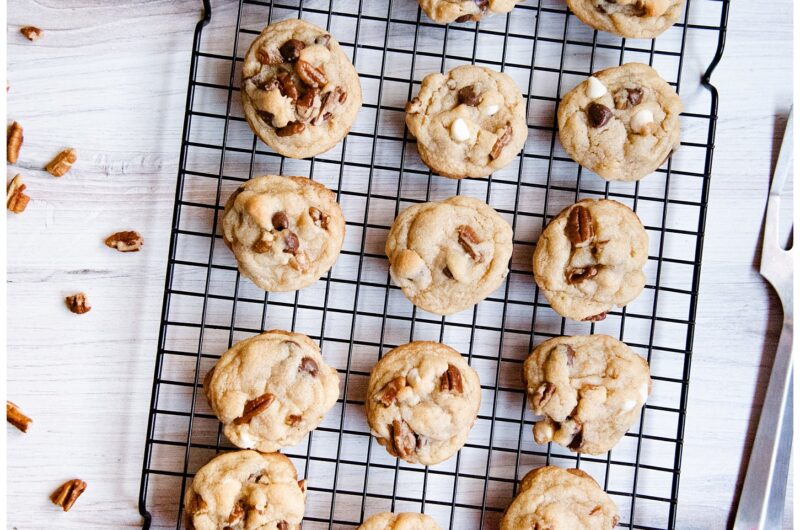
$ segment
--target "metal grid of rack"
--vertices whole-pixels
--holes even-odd
[[[485,17],[480,23],[441,25],[429,22],[413,0],[242,0],[217,6],[212,21],[210,0],[204,0],[204,16],[195,30],[161,322],[139,502],[145,528],[183,528],[182,495],[195,471],[218,452],[232,449],[202,394],[202,377],[231,343],[267,329],[282,328],[305,333],[320,343],[325,358],[343,376],[341,398],[319,427],[297,446],[285,450],[309,485],[304,528],[352,528],[377,511],[425,511],[447,529],[494,528],[527,470],[545,464],[584,468],[601,484],[621,509],[620,528],[675,528],[679,478],[702,249],[717,112],[717,93],[709,78],[722,53],[730,0],[688,0],[681,21],[656,40],[627,40],[588,29],[558,0],[526,0],[508,16]],[[277,155],[255,138],[243,117],[238,93],[242,59],[250,43],[268,22],[300,16],[332,32],[353,60],[361,77],[364,105],[349,136],[335,148],[310,160],[290,160]],[[531,435],[533,420],[520,379],[521,364],[534,345],[556,335],[605,332],[624,341],[649,360],[655,388],[637,423],[612,452],[600,457],[576,455],[555,445],[536,446]],[[475,308],[444,319],[414,308],[390,281],[383,243],[394,216],[407,205],[462,194],[484,199],[511,223],[515,236],[511,270],[503,286]],[[684,101],[682,146],[662,169],[637,183],[607,183],[571,162],[556,139],[555,110],[560,97],[594,70],[633,61],[649,63],[680,92]],[[295,293],[264,293],[238,274],[234,259],[222,243],[217,224],[226,199],[241,182],[260,174],[305,175],[334,189],[347,219],[347,238],[335,267],[315,285]],[[462,351],[481,376],[483,396],[479,417],[465,447],[449,461],[430,467],[408,465],[389,456],[370,436],[362,405],[369,370],[384,352],[410,340],[437,340]],[[595,324],[565,321],[551,310],[533,282],[530,259],[540,230],[564,207],[587,196],[613,198],[636,209],[650,236],[647,288],[636,301]],[[403,104],[415,94],[424,75],[470,62],[505,71],[516,81],[528,103],[529,141],[514,163],[488,178],[456,181],[433,175],[421,161],[403,122]]]

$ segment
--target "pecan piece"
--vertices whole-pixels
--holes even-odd
[[[603,312],[596,315],[592,315],[581,320],[583,321],[594,322],[601,321],[605,319],[607,315],[607,312]]]
[[[17,213],[23,212],[29,203],[30,197],[24,194],[27,187],[21,180],[20,175],[16,175],[9,183],[7,187],[7,209],[12,212]]]
[[[568,283],[573,284],[577,284],[594,277],[598,274],[599,270],[599,266],[592,265],[584,268],[569,269],[567,273],[567,279]]]
[[[327,230],[330,217],[315,207],[309,207],[309,214],[313,221],[315,225],[322,228]]]
[[[132,252],[139,251],[143,244],[143,238],[137,231],[122,231],[113,234],[105,240],[105,245],[121,252]]]
[[[277,530],[289,530],[289,526],[288,522],[284,521],[280,521],[277,525]]]
[[[289,123],[285,126],[281,128],[278,128],[275,130],[278,137],[285,137],[292,136],[301,132],[305,129],[305,123],[298,121],[294,121]]]
[[[301,60],[297,60],[295,67],[295,70],[299,78],[306,84],[314,88],[320,88],[325,86],[329,82],[323,71],[306,61]]]
[[[394,449],[397,455],[401,458],[406,459],[415,453],[417,443],[416,435],[406,422],[401,419],[399,420],[395,419],[390,427],[390,432]]]
[[[582,247],[588,245],[594,237],[594,229],[592,217],[588,209],[580,205],[576,205],[569,211],[566,227],[566,234],[573,246],[578,247]]]
[[[498,158],[502,152],[503,148],[511,141],[513,131],[510,123],[508,123],[498,132],[498,138],[493,146],[489,156],[492,161]]]
[[[73,164],[77,161],[77,155],[75,149],[69,148],[60,152],[45,168],[50,174],[56,177],[60,177],[67,173],[71,168]]]
[[[316,377],[319,371],[319,367],[317,362],[313,358],[309,357],[304,357],[301,361],[298,371],[308,373],[311,377]]]
[[[297,100],[299,96],[298,90],[291,75],[287,71],[283,71],[277,75],[277,85],[281,95],[288,97],[293,101]]]
[[[20,28],[20,32],[30,41],[35,41],[39,39],[43,34],[43,30],[37,27],[33,26],[25,26]]]
[[[320,92],[318,88],[311,88],[301,97],[297,100],[296,111],[298,118],[303,122],[311,120],[319,114],[321,105]]]
[[[459,104],[464,104],[470,106],[477,107],[480,102],[480,97],[478,92],[476,92],[474,85],[469,85],[458,90],[457,96]]]
[[[599,128],[605,125],[612,117],[612,113],[609,108],[601,104],[592,102],[587,108],[587,115],[590,127]]]
[[[27,432],[28,428],[32,422],[31,418],[25,415],[17,405],[10,401],[7,401],[7,422],[11,424],[21,431],[23,432]]]
[[[333,90],[324,93],[321,97],[321,107],[319,112],[312,122],[313,125],[318,125],[327,120],[332,116],[334,111],[338,106],[346,101],[347,97],[347,92],[340,87],[336,86]]]
[[[479,263],[483,261],[483,255],[473,247],[481,243],[481,242],[473,228],[467,225],[462,225],[458,227],[458,242],[467,254],[475,261]]]
[[[208,506],[205,500],[199,495],[195,494],[192,498],[188,505],[186,509],[188,515],[192,515],[198,512],[206,510]]]
[[[619,522],[620,518],[619,515],[614,515],[612,519],[612,528],[616,527]]]
[[[291,414],[293,415],[288,415],[285,419],[285,424],[289,426],[294,426],[298,424],[302,419],[302,415],[297,415]]]
[[[300,272],[306,272],[309,268],[310,263],[308,257],[306,253],[301,251],[294,254],[289,260],[289,265],[294,269]]]
[[[583,444],[583,434],[582,427],[578,422],[577,427],[577,431],[573,437],[571,442],[569,443],[568,448],[574,451],[578,451],[582,448]]]
[[[272,224],[275,230],[281,231],[289,227],[289,222],[288,217],[285,212],[279,211],[274,214],[271,218]]]
[[[454,279],[454,277],[452,273],[449,268],[450,267],[445,266],[443,270],[443,274],[449,279]]]
[[[299,247],[299,240],[296,234],[291,231],[287,231],[284,235],[284,247],[283,252],[295,255],[297,254]]]
[[[92,309],[88,302],[85,293],[80,292],[73,295],[65,297],[65,301],[70,311],[76,314],[82,314],[86,313]]]
[[[78,479],[74,479],[64,483],[56,490],[51,494],[50,498],[53,503],[61,507],[65,512],[69,511],[76,501],[85,490],[87,486],[86,482]]]
[[[253,418],[266,410],[275,400],[275,396],[270,393],[266,393],[246,402],[241,416],[234,419],[234,425],[239,425],[249,423]]]
[[[378,399],[383,406],[387,407],[394,403],[397,395],[400,390],[405,387],[407,383],[406,378],[402,376],[398,376],[385,385],[381,390]]]
[[[448,364],[448,369],[440,376],[440,391],[445,392],[452,392],[456,394],[463,394],[463,383],[461,374],[458,368],[452,364]]]
[[[293,62],[297,60],[299,56],[301,51],[305,48],[305,43],[297,39],[292,38],[285,42],[279,49],[281,55],[285,60],[289,62]]]
[[[237,524],[244,519],[245,511],[243,506],[241,502],[238,502],[234,507],[227,520],[227,524],[232,526]]]
[[[256,51],[256,57],[261,64],[266,65],[275,65],[282,64],[284,60],[280,52],[272,48],[267,49],[261,48]]]
[[[7,161],[11,164],[15,164],[18,160],[20,150],[24,140],[22,127],[18,122],[14,121],[9,127],[7,133]]]
[[[474,21],[478,21],[481,17],[478,15],[465,14],[455,19],[455,22],[461,23],[465,22]]]
[[[547,404],[554,394],[556,389],[555,385],[549,382],[545,382],[538,387],[531,395],[532,403],[535,410],[539,410]]]

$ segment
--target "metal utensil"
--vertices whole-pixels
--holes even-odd
[[[770,189],[764,227],[764,235],[760,272],[774,288],[782,303],[784,316],[783,325],[742,490],[733,530],[776,530],[781,529],[792,440],[792,359],[793,319],[793,248],[785,251],[779,243],[779,222],[780,198],[792,161],[792,112],[790,112],[778,160]]]

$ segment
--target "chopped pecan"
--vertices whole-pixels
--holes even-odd
[[[289,265],[294,269],[300,272],[306,272],[309,268],[310,264],[308,256],[305,251],[299,251],[294,254],[289,260]]]
[[[275,65],[282,64],[284,60],[280,52],[272,48],[261,48],[256,51],[256,57],[261,64],[266,65]]]
[[[621,110],[640,104],[643,96],[643,92],[641,88],[631,88],[627,89],[623,89],[617,92],[614,97],[615,107]]]
[[[289,526],[288,522],[284,521],[280,521],[277,525],[277,530],[289,530]]]
[[[539,410],[547,404],[554,394],[556,389],[555,385],[549,382],[545,382],[540,385],[533,393],[531,397],[533,406],[535,410]]]
[[[53,176],[60,177],[67,173],[71,168],[73,164],[77,161],[77,155],[75,149],[69,148],[62,151],[44,168]]]
[[[383,406],[388,407],[394,402],[399,391],[406,386],[407,382],[406,378],[402,376],[398,376],[385,385],[381,390],[379,394],[378,399]]]
[[[571,284],[577,284],[594,277],[599,273],[599,266],[592,265],[584,268],[568,269],[567,274],[567,281]]]
[[[37,27],[31,26],[25,26],[20,28],[20,32],[30,41],[35,41],[39,39],[43,34],[43,30]]]
[[[594,237],[594,229],[593,222],[590,211],[582,205],[578,204],[573,207],[569,212],[566,227],[566,234],[573,246],[578,247],[582,247],[588,245]]]
[[[306,479],[304,479],[297,482],[300,489],[303,493],[305,493],[307,489]]]
[[[297,60],[295,67],[295,70],[298,76],[303,82],[311,87],[318,88],[324,87],[329,82],[323,71],[306,61],[301,60]]]
[[[85,490],[87,486],[86,482],[78,479],[74,479],[64,483],[56,490],[51,494],[50,498],[53,503],[61,507],[65,512],[69,511],[76,501]]]
[[[321,95],[321,107],[319,112],[312,122],[313,125],[318,125],[331,117],[336,107],[345,102],[347,98],[347,92],[340,87],[337,86],[332,90]]]
[[[581,320],[585,321],[594,322],[601,321],[605,319],[607,315],[607,312],[603,312],[596,315],[592,315]]]
[[[92,309],[88,302],[85,293],[80,292],[73,295],[65,297],[65,301],[70,311],[76,314],[82,314],[86,313]]]
[[[294,121],[289,123],[285,126],[281,128],[277,128],[276,131],[277,136],[281,137],[285,137],[292,136],[301,132],[305,129],[305,123],[298,121]]]
[[[474,21],[478,21],[481,17],[478,15],[465,14],[460,16],[455,19],[455,22],[461,23],[465,22]]]
[[[481,243],[481,242],[473,228],[467,225],[462,225],[457,228],[458,234],[458,241],[460,245],[469,256],[475,261],[479,263],[483,261],[483,255],[479,251],[475,249],[475,246]]]
[[[301,361],[298,371],[307,373],[313,377],[316,377],[319,371],[319,367],[317,362],[313,358],[309,357],[304,357]]]
[[[253,251],[257,253],[266,253],[271,249],[272,245],[271,241],[267,240],[263,238],[256,241],[252,246]]]
[[[11,164],[15,164],[18,160],[20,150],[24,140],[22,127],[18,122],[14,121],[9,127],[7,133],[7,161]]]
[[[25,415],[17,405],[10,401],[7,401],[7,422],[11,424],[21,431],[23,432],[27,432],[28,428],[32,422],[31,418]]]
[[[139,251],[143,244],[143,238],[137,231],[122,231],[113,234],[106,239],[105,242],[106,246],[113,248],[121,252],[132,252]]]
[[[289,97],[292,101],[296,101],[299,96],[298,90],[290,73],[282,70],[277,76],[277,85],[281,94],[286,97]]]
[[[507,123],[498,133],[498,137],[493,146],[491,151],[489,155],[490,159],[494,160],[498,158],[502,152],[503,148],[509,143],[512,137],[513,131],[510,123]]]
[[[241,502],[238,502],[234,507],[227,520],[227,524],[232,526],[237,524],[244,519],[245,510]]]
[[[459,104],[464,104],[470,106],[477,107],[480,103],[480,95],[475,89],[474,85],[469,85],[458,90],[457,97]]]
[[[398,420],[396,418],[393,422],[389,430],[392,437],[392,444],[397,456],[404,459],[408,458],[415,453],[417,441],[416,435],[406,422],[402,419]]]
[[[315,225],[324,229],[328,228],[329,219],[330,219],[328,215],[324,213],[320,210],[315,207],[309,207],[309,214],[313,221]]]
[[[275,396],[270,393],[266,393],[246,402],[241,416],[234,419],[234,425],[239,425],[249,423],[253,418],[266,410],[275,400]]]
[[[286,231],[284,235],[284,247],[283,252],[295,255],[298,251],[299,247],[299,240],[297,236],[294,232],[290,231]]]
[[[440,391],[445,392],[452,392],[456,394],[463,394],[463,383],[461,374],[458,368],[452,364],[448,364],[448,369],[440,376]]]
[[[295,415],[291,414],[293,415],[288,415],[285,419],[285,424],[289,426],[294,426],[298,424],[302,419],[302,415]]]
[[[7,209],[15,213],[19,213],[23,212],[29,203],[30,197],[23,193],[27,187],[21,180],[20,175],[16,175],[9,183],[7,187]]]
[[[206,510],[208,506],[205,500],[199,494],[195,494],[191,499],[186,509],[187,513],[190,515]]]
[[[292,38],[285,42],[279,49],[281,55],[286,61],[291,62],[296,61],[299,56],[301,51],[305,48],[305,43],[297,39]]]
[[[281,231],[289,227],[289,222],[288,217],[284,211],[279,211],[274,214],[271,218],[272,224],[275,230]]]
[[[418,97],[414,97],[413,99],[406,103],[405,108],[405,112],[410,114],[414,114],[418,113],[421,109],[421,102]]]
[[[305,122],[311,120],[319,114],[321,106],[320,91],[318,88],[310,88],[304,95],[297,100],[296,109],[297,115],[300,120]]]

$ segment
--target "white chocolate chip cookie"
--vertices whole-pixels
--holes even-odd
[[[410,132],[415,136],[421,159],[434,171],[449,178],[484,177],[509,164],[521,150],[527,138],[526,107],[518,87],[508,75],[483,67],[466,65],[452,69],[445,75],[438,73],[430,74],[423,79],[419,94],[406,105],[406,123]]]
[[[477,21],[484,15],[498,14],[510,12],[516,4],[523,0],[419,0],[419,4],[428,17],[436,22],[443,23]]]
[[[297,290],[312,284],[331,268],[338,257],[345,236],[345,222],[334,193],[320,184],[305,177],[285,177],[268,175],[252,179],[243,185],[228,199],[222,219],[222,232],[225,243],[233,252],[238,262],[240,272],[264,290],[272,292]]]
[[[248,530],[300,530],[305,506],[305,481],[298,482],[295,467],[287,457],[278,453],[263,454],[255,451],[236,451],[218,455],[199,470],[185,493],[184,507],[188,530],[219,530],[223,529]]]
[[[637,63],[628,63],[619,67],[609,68],[595,73],[564,96],[558,107],[559,138],[564,149],[576,162],[609,181],[633,181],[641,179],[663,165],[680,143],[680,125],[679,116],[683,109],[681,101],[674,89],[649,66]]]
[[[535,440],[539,445],[552,441],[568,448],[574,452],[596,455],[607,452],[621,439],[638,417],[643,406],[651,391],[652,385],[647,362],[622,342],[607,335],[589,335],[585,336],[559,337],[548,340],[537,346],[525,361],[523,374],[531,406],[535,414],[545,418],[535,423],[533,431]]]
[[[223,425],[223,432],[232,443],[240,448],[255,449],[264,452],[271,452],[297,443],[320,424],[325,413],[336,403],[339,393],[339,377],[337,371],[326,364],[316,343],[303,334],[272,330],[238,342],[221,357],[205,377],[204,388],[212,409]]]
[[[357,530],[441,530],[438,524],[430,517],[424,514],[407,512],[403,513],[392,513],[386,512],[373,515],[358,527]]]
[[[610,32],[623,37],[634,38],[655,38],[675,23],[681,15],[685,0],[566,0],[567,4],[572,12],[584,23],[598,30]]]
[[[433,465],[448,459],[463,446],[474,423],[480,406],[481,390],[478,374],[457,351],[441,343],[419,341],[400,346],[387,353],[374,367],[370,376],[366,400],[367,417],[372,433],[389,453],[410,463]]]
[[[570,319],[591,321],[602,320],[610,309],[626,305],[640,294],[644,287],[646,279],[643,270],[648,258],[648,236],[637,215],[628,207],[616,201],[586,199],[566,208],[548,224],[538,240],[533,258],[533,269],[535,281],[555,311]]]
[[[486,203],[473,198],[456,196],[441,202],[433,202],[414,205],[401,212],[395,220],[388,236],[385,250],[390,262],[390,273],[393,280],[413,304],[434,314],[449,315],[469,308],[485,298],[501,284],[508,272],[508,263],[513,250],[511,226]]]

